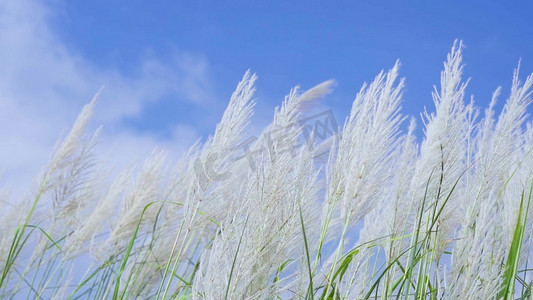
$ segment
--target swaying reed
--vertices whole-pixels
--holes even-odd
[[[498,88],[483,115],[472,100],[464,102],[468,80],[463,80],[462,43],[458,41],[453,45],[442,70],[440,86],[433,91],[434,112],[423,111],[423,137],[416,138],[414,117],[408,124],[400,109],[405,80],[399,78],[400,62],[361,88],[341,129],[332,119],[314,122],[330,129],[327,137],[319,126],[308,126],[313,104],[331,92],[335,81],[326,81],[305,92],[294,87],[274,113],[273,120],[258,137],[250,136],[247,130],[255,103],[253,98],[256,76],[247,72],[238,85],[214,133],[205,143],[197,143],[173,166],[163,151],[156,149],[141,167],[130,166],[113,177],[93,151],[99,133],[86,134],[86,128],[96,102],[96,97],[82,111],[69,134],[57,148],[34,189],[16,202],[1,192],[0,227],[0,299],[436,299],[532,299],[533,271],[530,265],[533,258],[533,123],[527,119],[527,108],[531,101],[533,74],[521,82],[516,68],[510,93],[499,115],[494,108],[502,90]],[[329,153],[328,162],[318,159]]]

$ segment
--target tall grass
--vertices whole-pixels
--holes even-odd
[[[414,118],[407,124],[400,110],[404,81],[399,78],[399,62],[361,88],[341,129],[333,120],[309,120],[310,106],[330,92],[335,82],[329,80],[303,93],[296,86],[274,112],[273,120],[257,138],[246,131],[253,112],[255,76],[247,72],[236,89],[213,136],[192,146],[179,162],[172,164],[163,151],[155,150],[142,166],[132,166],[114,175],[93,151],[99,133],[89,134],[85,131],[96,102],[96,97],[82,111],[69,134],[57,148],[35,187],[22,198],[5,202],[0,209],[0,299],[462,299],[532,299],[533,220],[533,125],[527,118],[527,108],[531,101],[533,74],[521,82],[516,69],[509,96],[497,117],[494,108],[501,91],[497,90],[483,115],[472,100],[464,102],[468,80],[462,79],[462,43],[456,41],[445,62],[440,84],[433,93],[435,111],[423,113],[424,138],[416,138]],[[330,136],[319,131],[329,124]],[[330,155],[323,163],[324,150]]]

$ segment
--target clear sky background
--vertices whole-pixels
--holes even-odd
[[[407,79],[402,112],[418,117],[425,107],[433,111],[431,91],[439,81],[442,64],[455,39],[464,40],[465,77],[472,77],[467,94],[474,94],[478,106],[486,106],[494,89],[504,87],[499,109],[508,95],[513,71],[521,57],[521,78],[533,72],[533,4],[522,1],[226,1],[160,1],[0,0],[0,169],[5,181],[14,185],[27,184],[46,163],[58,138],[65,135],[77,114],[102,85],[106,86],[100,100],[91,126],[105,125],[99,148],[113,152],[113,161],[119,164],[145,156],[157,145],[177,155],[199,138],[212,133],[237,83],[248,68],[258,74],[254,127],[260,127],[268,122],[274,109],[293,86],[300,84],[304,89],[331,78],[338,81],[337,89],[322,104],[332,109],[340,125],[346,116],[355,95],[365,81],[371,81],[380,70],[392,67],[397,58],[402,62],[401,75]]]

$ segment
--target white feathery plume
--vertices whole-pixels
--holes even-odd
[[[0,219],[0,230],[3,234],[0,235],[0,265],[4,266],[6,262],[13,240],[13,234],[19,225],[24,224],[27,215],[20,212],[29,212],[32,204],[30,200],[26,195],[22,201],[17,201],[14,203],[8,202],[2,199],[2,205]],[[37,210],[34,215],[40,213]]]
[[[521,152],[521,142],[523,142],[523,126],[526,116],[526,111],[528,106],[532,101],[533,74],[529,75],[522,85],[518,77],[519,71],[519,66],[515,71],[511,90],[511,94],[505,105],[496,125],[494,131],[494,142],[495,155],[494,162],[491,167],[501,171],[493,175],[499,182],[502,189],[505,187],[502,183],[511,178],[510,186],[501,191],[502,197],[497,204],[502,210],[504,220],[503,223],[504,236],[506,237],[505,244],[510,245],[516,223],[521,195],[522,190],[525,188],[517,177],[511,177],[518,165],[524,157],[525,153]],[[518,185],[513,188],[513,184]],[[529,185],[529,181],[525,184]]]
[[[93,98],[90,103],[84,106],[69,133],[61,143],[54,153],[40,180],[39,189],[33,199],[35,207],[40,206],[48,207],[48,215],[46,220],[36,220],[35,215],[31,216],[34,222],[48,225],[47,231],[49,236],[55,240],[61,240],[79,226],[84,216],[82,216],[84,209],[91,206],[96,199],[93,193],[93,183],[89,181],[94,167],[92,151],[100,131],[100,127],[92,136],[87,137],[85,132],[98,98],[103,88],[103,86]],[[30,259],[32,263],[42,255],[50,241],[48,237],[41,235]],[[50,202],[40,201],[46,196],[51,196]],[[47,223],[48,219],[52,223]]]
[[[75,122],[70,132],[55,152],[51,161],[46,170],[44,181],[48,183],[47,186],[53,185],[53,182],[48,182],[48,176],[51,176],[55,172],[65,167],[67,167],[77,158],[72,156],[78,151],[84,132],[91,117],[98,98],[103,88],[101,88],[99,92],[94,96],[91,102],[84,107]]]
[[[383,186],[383,195],[374,208],[365,216],[363,228],[360,230],[358,244],[362,245],[368,243],[380,245],[385,255],[384,263],[391,264],[397,257],[404,266],[407,258],[399,255],[406,250],[408,246],[406,239],[401,237],[408,234],[409,225],[408,220],[412,218],[412,199],[409,194],[411,181],[415,171],[415,163],[418,156],[418,152],[414,135],[415,121],[412,117],[406,136],[402,136],[399,144],[391,155],[398,158],[389,162],[392,175],[389,182]],[[363,297],[372,283],[374,276],[369,268],[373,267],[370,261],[378,259],[380,252],[373,249],[369,250],[363,247],[347,273],[352,275],[349,283],[346,287],[347,298],[356,298]],[[391,283],[402,275],[397,265],[395,263],[384,278],[384,288],[388,287]]]
[[[425,138],[421,145],[420,152],[420,158],[417,164],[416,171],[413,182],[412,196],[416,204],[414,208],[417,213],[423,205],[424,213],[415,217],[421,218],[422,224],[421,230],[428,230],[431,226],[429,221],[436,217],[438,211],[442,210],[441,216],[434,220],[437,232],[433,246],[437,249],[436,257],[437,262],[441,255],[451,242],[452,233],[456,228],[458,201],[462,186],[462,176],[466,169],[466,146],[471,134],[470,118],[473,108],[473,102],[465,106],[463,100],[467,83],[462,81],[461,77],[463,69],[462,60],[462,42],[456,40],[448,56],[441,74],[441,90],[433,93],[435,108],[435,114],[425,113]]]
[[[399,108],[403,83],[403,79],[396,84],[399,66],[399,62],[387,73],[380,73],[368,87],[364,85],[354,101],[350,115],[344,125],[342,136],[338,142],[338,152],[334,162],[333,168],[328,188],[328,202],[335,206],[340,202],[341,217],[345,225],[355,224],[366,214],[376,201],[376,196],[382,185],[382,181],[387,180],[387,163],[396,142],[397,131],[402,118],[399,114]]]
[[[340,289],[341,294],[344,299],[355,299],[363,298],[372,284],[376,276],[373,272],[374,265],[385,255],[385,260],[379,263],[389,263],[400,256],[401,252],[405,250],[407,246],[405,240],[401,237],[407,233],[408,226],[407,221],[410,217],[410,208],[413,204],[409,194],[411,179],[414,174],[415,161],[418,157],[414,134],[415,120],[411,119],[407,134],[399,138],[394,145],[393,151],[389,155],[398,159],[386,161],[389,176],[384,181],[373,208],[363,217],[364,221],[358,237],[357,244],[359,251],[352,259],[344,280]],[[393,267],[388,273],[384,280],[389,283],[397,278],[398,269]],[[378,247],[369,247],[369,245],[381,245]]]
[[[389,165],[391,161],[391,155],[397,143],[398,128],[403,118],[399,113],[403,84],[403,79],[397,81],[399,65],[397,61],[393,68],[387,73],[381,72],[370,85],[364,84],[354,101],[350,115],[346,121],[341,135],[335,142],[335,153],[330,153],[330,160],[328,164],[326,209],[322,226],[328,230],[329,235],[335,234],[337,248],[324,265],[328,269],[335,270],[339,260],[344,254],[346,246],[352,247],[356,245],[347,245],[349,230],[363,218],[378,202],[383,195],[383,189],[390,181],[390,174]],[[336,224],[341,224],[342,230],[338,236],[333,229]],[[343,284],[344,294],[352,288]],[[321,238],[327,240],[326,235]]]
[[[447,279],[449,283],[444,295],[449,298],[465,295],[480,296],[486,298],[492,298],[498,293],[504,269],[500,263],[506,260],[517,218],[521,192],[527,192],[531,177],[531,167],[528,163],[527,144],[522,132],[526,109],[530,102],[531,88],[533,84],[533,77],[529,76],[522,86],[518,79],[518,70],[515,70],[511,94],[495,125],[493,107],[497,97],[501,93],[499,88],[495,92],[476,139],[474,166],[468,174],[469,189],[465,191],[468,201],[465,205],[465,215],[462,221],[458,239],[453,249],[451,269]]]
[[[392,183],[390,186],[390,190],[387,194],[392,195],[392,199],[385,196],[381,203],[382,210],[380,216],[368,217],[369,221],[373,220],[374,225],[378,228],[383,226],[383,232],[379,235],[391,240],[389,245],[384,245],[384,250],[387,255],[387,261],[392,261],[400,255],[401,251],[405,250],[402,244],[404,240],[393,240],[393,239],[406,233],[408,227],[406,223],[411,217],[409,214],[413,210],[409,209],[413,205],[412,200],[408,195],[411,178],[413,177],[415,170],[415,163],[418,156],[418,150],[414,136],[415,120],[411,119],[407,135],[403,137],[399,146],[393,155],[399,158],[393,162],[391,170],[398,170],[393,176]]]
[[[131,187],[128,187],[122,197],[122,207],[119,208],[118,215],[115,222],[113,222],[110,234],[101,249],[109,250],[113,254],[113,247],[117,251],[129,242],[139,222],[141,225],[152,224],[155,220],[160,203],[148,208],[150,204],[160,200],[161,190],[163,186],[163,177],[165,168],[166,156],[164,152],[155,150],[145,162],[135,181],[131,183]]]
[[[84,106],[68,135],[65,138],[54,153],[45,171],[40,180],[40,187],[35,197],[38,201],[48,191],[53,190],[53,214],[54,218],[60,217],[68,217],[75,215],[75,211],[78,207],[83,205],[82,201],[77,201],[76,194],[83,185],[92,166],[92,156],[91,152],[99,133],[99,129],[91,138],[84,139],[86,127],[92,115],[97,100],[102,89],[95,95],[90,103]]]
[[[189,207],[196,207],[205,217],[201,217],[195,212],[196,222],[205,222],[209,223],[208,218],[221,219],[224,214],[224,209],[228,204],[230,199],[225,199],[219,196],[222,187],[227,185],[231,178],[235,176],[236,171],[232,171],[235,167],[234,158],[238,150],[239,143],[243,140],[246,128],[253,113],[253,109],[255,102],[252,98],[255,91],[254,84],[257,78],[255,74],[251,74],[247,71],[234,92],[220,122],[217,126],[214,136],[209,138],[202,148],[198,157],[195,161],[193,167],[186,176],[191,176],[196,182],[189,194],[188,198],[177,202],[189,203]]]
[[[192,146],[171,175],[169,184],[161,194],[161,198],[165,203],[162,212],[161,226],[157,229],[156,235],[164,236],[164,240],[171,242],[164,251],[155,251],[149,254],[154,261],[170,260],[173,264],[170,269],[174,269],[174,262],[179,261],[181,257],[189,257],[195,260],[195,248],[199,243],[202,247],[211,240],[216,233],[216,223],[224,219],[226,215],[226,207],[232,204],[233,195],[225,198],[230,183],[235,184],[234,178],[236,177],[235,165],[233,161],[237,148],[238,143],[243,139],[247,125],[253,112],[254,101],[252,100],[256,75],[247,71],[233,93],[221,120],[217,126],[214,135],[207,140],[203,146],[198,143]],[[183,265],[188,265],[187,260],[176,265],[176,273],[183,269]],[[181,274],[185,278],[193,274]]]
[[[103,252],[101,245],[95,245],[93,242],[96,236],[105,232],[111,226],[111,222],[119,211],[117,205],[121,202],[121,197],[126,193],[126,189],[133,175],[133,168],[130,167],[121,172],[113,181],[106,191],[100,197],[100,201],[97,202],[94,208],[87,216],[83,222],[66,240],[65,252],[68,257],[78,255],[88,249],[97,257],[103,257],[108,254]]]
[[[212,299],[228,296],[233,299],[248,298],[262,298],[275,295],[293,285],[289,277],[274,285],[268,282],[280,266],[292,259],[301,262],[295,267],[299,268],[308,263],[302,260],[300,251],[303,247],[302,225],[307,226],[306,231],[314,227],[312,215],[316,210],[318,188],[316,182],[316,174],[312,162],[312,153],[304,147],[297,154],[299,164],[293,165],[296,140],[301,130],[297,122],[302,105],[316,97],[329,92],[332,82],[327,82],[316,87],[309,92],[299,95],[298,88],[293,89],[286,98],[281,107],[276,109],[273,121],[257,141],[266,143],[266,149],[260,153],[256,163],[256,169],[248,175],[250,179],[244,189],[239,191],[234,199],[239,203],[231,217],[226,219],[213,243],[213,248],[204,259],[203,270],[195,281],[195,295]],[[296,286],[303,287],[306,283],[296,282]],[[310,230],[308,238],[312,240]]]

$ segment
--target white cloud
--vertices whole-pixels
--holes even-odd
[[[67,131],[84,104],[90,101],[101,85],[106,86],[97,107],[93,121],[94,126],[104,124],[101,148],[112,148],[119,153],[122,160],[135,158],[148,153],[157,145],[179,152],[198,138],[198,133],[185,124],[176,126],[172,139],[163,142],[150,135],[141,135],[121,126],[119,121],[126,116],[134,116],[140,113],[144,104],[164,96],[172,95],[202,105],[208,104],[212,99],[207,61],[203,56],[175,51],[169,60],[162,61],[152,57],[145,57],[135,75],[123,74],[116,69],[98,67],[66,46],[51,29],[49,20],[54,17],[52,8],[36,0],[0,1],[0,136],[0,172],[8,183],[21,187],[27,184],[46,163],[59,136]]]

